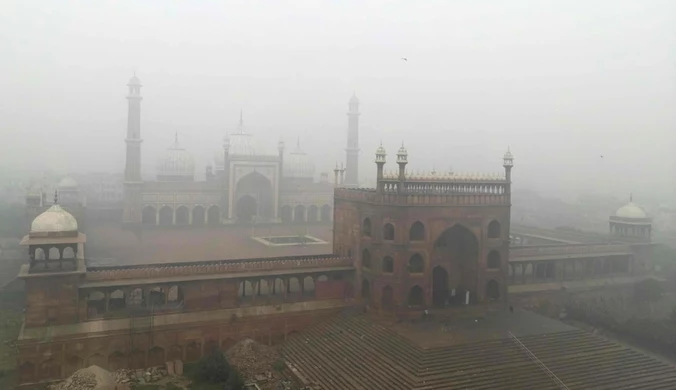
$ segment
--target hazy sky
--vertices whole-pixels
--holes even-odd
[[[174,132],[197,158],[199,175],[220,148],[224,134],[235,129],[241,108],[248,129],[266,142],[272,153],[280,136],[291,146],[299,136],[302,147],[316,159],[318,171],[327,171],[344,156],[347,102],[354,90],[361,101],[361,167],[363,175],[374,176],[373,152],[382,139],[391,160],[403,139],[410,153],[411,169],[452,167],[457,171],[501,171],[501,156],[509,144],[515,156],[514,184],[549,193],[582,191],[651,194],[663,192],[676,197],[676,4],[673,0],[549,1],[279,1],[14,1],[4,2],[0,20],[0,165],[34,169],[49,166],[61,171],[123,170],[126,117],[126,83],[135,70],[143,84],[142,125],[144,171],[152,174],[158,154],[173,142]]]

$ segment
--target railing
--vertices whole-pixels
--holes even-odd
[[[180,263],[172,264],[160,264],[156,265],[150,264],[130,266],[110,267],[92,267],[88,269],[86,276],[87,281],[101,280],[147,278],[169,277],[176,276],[232,273],[237,272],[296,269],[326,267],[344,267],[353,265],[351,257],[329,256],[312,256],[257,259],[222,260],[210,262]]]
[[[559,388],[565,390],[570,390],[551,370],[550,371],[542,361],[534,354],[515,336],[509,331],[509,338],[524,352],[525,352],[529,359],[538,365],[539,368],[549,377],[554,381]]]
[[[630,246],[625,244],[599,244],[595,245],[556,245],[532,247],[510,247],[510,260],[515,260],[515,259],[539,256],[554,255],[594,254],[603,253],[622,253],[631,254],[632,252]]]
[[[477,192],[451,192],[445,193],[432,191],[428,192],[423,191],[417,192],[412,191],[400,193],[389,191],[379,194],[374,189],[357,189],[337,188],[334,193],[336,199],[357,201],[361,202],[379,204],[406,205],[456,205],[460,206],[467,205],[509,205],[510,200],[510,196],[502,191],[497,193],[485,192],[487,193]]]

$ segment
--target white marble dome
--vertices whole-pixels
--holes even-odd
[[[58,184],[58,188],[61,189],[73,189],[78,187],[79,186],[77,182],[71,177],[67,176],[62,179]]]
[[[284,177],[293,178],[313,179],[315,174],[315,164],[311,157],[306,154],[300,147],[299,142],[294,151],[291,152],[285,159],[283,163],[283,171]]]
[[[59,205],[55,204],[34,219],[31,224],[30,233],[38,233],[42,234],[70,232],[77,232],[78,228],[77,220],[68,212]]]
[[[265,150],[255,137],[251,134],[242,132],[240,133],[235,133],[230,135],[230,143],[229,154],[235,156],[256,156],[265,155]]]
[[[176,141],[174,145],[165,151],[158,161],[157,166],[157,177],[174,177],[193,178],[195,170],[195,162],[193,156],[183,148]]]
[[[616,211],[615,216],[622,218],[639,219],[648,218],[647,214],[638,206],[633,203],[634,202],[629,202],[629,203],[621,207]]]

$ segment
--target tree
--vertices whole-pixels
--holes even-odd
[[[195,381],[199,382],[218,383],[222,383],[227,390],[238,390],[242,388],[244,384],[239,374],[227,361],[224,354],[216,347],[213,347],[208,354],[198,361],[193,376]]]

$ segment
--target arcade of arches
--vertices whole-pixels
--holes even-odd
[[[202,205],[196,205],[191,209],[185,205],[181,205],[175,208],[168,205],[160,206],[159,211],[153,206],[147,205],[142,208],[142,225],[151,226],[157,225],[162,226],[185,225],[216,225],[220,224],[221,218],[221,210],[219,206],[215,205],[210,205],[207,209]]]
[[[313,223],[320,222],[324,223],[329,222],[333,219],[331,217],[332,209],[330,205],[325,204],[321,206],[315,205],[297,205],[293,207],[289,205],[283,205],[280,209],[280,218],[282,223],[300,223],[304,222]]]

